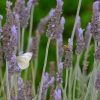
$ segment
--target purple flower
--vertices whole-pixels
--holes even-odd
[[[83,33],[84,29],[80,28],[78,28],[79,35],[80,37]]]
[[[57,90],[55,90],[54,95],[55,100],[61,100],[62,99],[61,94],[61,90],[59,89]]]
[[[68,48],[72,48],[72,39],[70,37],[68,40]]]
[[[53,15],[55,11],[54,9],[51,9],[49,13],[49,14],[50,19]]]
[[[18,33],[17,32],[16,27],[14,24],[11,28],[11,32],[14,34]]]
[[[7,0],[6,4],[9,9],[12,4],[12,2],[8,1]]]
[[[60,85],[62,82],[62,73],[63,67],[63,63],[60,62],[58,68],[57,76],[56,80],[58,85]]]
[[[65,19],[63,16],[60,21],[60,25],[64,30]]]
[[[57,0],[57,2],[61,7],[63,5],[63,1],[61,0]]]
[[[0,21],[4,18],[2,17],[4,16],[0,15]]]
[[[93,3],[93,10],[98,10],[99,8],[99,2],[97,1]]]

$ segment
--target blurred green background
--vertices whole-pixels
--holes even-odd
[[[72,37],[71,36],[72,29],[74,24],[76,12],[77,11],[78,3],[79,0],[62,0],[64,1],[63,12],[62,16],[64,16],[66,20],[65,27],[63,34],[63,39],[64,39],[63,43],[66,44],[67,44],[68,38]],[[34,11],[34,15],[33,30],[33,34],[32,34],[34,37],[34,33],[41,18],[45,17],[47,15],[51,8],[55,8],[56,6],[56,0],[39,0],[39,5],[35,7]],[[83,29],[86,29],[87,24],[91,21],[92,9],[92,5],[95,0],[83,0],[82,3],[80,11],[81,23],[83,24],[81,24]],[[37,83],[39,83],[41,75],[44,62],[45,52],[47,40],[47,38],[45,34],[43,34],[40,41],[39,51],[39,55],[38,70],[37,78],[39,78],[39,80],[37,80]],[[50,61],[56,61],[56,50],[55,41],[51,41],[50,47],[49,51],[48,60],[47,66],[49,66]],[[6,18],[6,1],[4,0],[0,0],[0,14],[3,15],[3,20],[2,24],[4,25]],[[90,55],[89,60],[90,62],[89,67],[90,65],[89,70],[91,70],[91,67],[93,63],[93,51],[91,51],[91,57]],[[25,31],[25,44],[27,43],[27,39],[29,27],[29,25]],[[75,52],[74,50],[74,55],[73,64],[75,64],[76,58]],[[13,4],[13,6],[16,0],[9,0],[14,3]],[[82,59],[80,64],[81,66],[82,64]],[[49,68],[50,67],[47,67],[47,71]],[[74,49],[75,51],[75,47],[74,45]],[[28,0],[26,0],[27,3]],[[75,38],[74,41],[75,43]],[[84,53],[83,56],[84,58]],[[24,48],[26,48],[25,46]]]

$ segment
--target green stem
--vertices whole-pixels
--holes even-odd
[[[97,64],[94,58],[94,66],[93,79],[93,85],[94,83],[96,79],[97,70],[96,66],[97,68]],[[95,86],[93,86],[92,91],[93,95],[92,93],[92,100],[97,100],[95,99],[96,89],[93,87]],[[95,42],[95,52],[97,48],[97,42]]]
[[[75,100],[75,94],[76,82],[77,72],[79,65],[79,63],[81,55],[78,55],[77,58],[75,69],[74,79],[74,83],[73,92],[73,100]]]
[[[83,91],[82,96],[83,94],[82,98],[84,98],[84,93],[85,87],[87,83],[86,82],[86,78],[87,66],[83,65],[83,76],[84,74],[83,79]],[[90,32],[90,35],[87,46],[84,59],[84,64],[88,63],[87,62],[87,61],[89,50],[90,45],[92,36]]]
[[[29,34],[27,47],[27,52],[29,52],[29,48],[30,44],[28,43],[30,43],[30,39],[32,34],[33,20],[33,18],[34,6],[32,6],[31,12],[30,23]],[[27,78],[28,70],[25,70],[25,81]]]
[[[79,0],[77,11],[75,20],[74,27],[73,28],[71,38],[73,43],[73,40],[75,32],[77,21],[77,19],[79,15],[81,4],[82,0]],[[72,80],[72,68],[70,69],[69,80],[69,89],[68,87],[69,91],[68,96],[69,100],[71,100],[71,91],[72,85],[71,80],[72,82],[71,78]]]
[[[39,44],[37,50],[37,54],[34,64],[34,75],[33,73],[34,77],[34,95],[35,93],[35,86],[36,80],[36,76],[38,65],[38,56],[39,48]],[[40,42],[40,36],[38,36],[39,40]],[[33,67],[32,66],[32,68],[33,68]]]
[[[11,78],[11,88],[13,88],[14,84],[14,75],[13,75],[9,78]]]
[[[13,82],[14,86],[15,94],[17,94],[17,93],[18,83],[17,85],[18,80],[16,79],[20,78],[15,74],[14,75],[14,84]]]
[[[32,33],[33,21],[33,15],[34,11],[34,7],[33,5],[31,11],[30,23],[29,34],[28,41],[27,50],[28,53],[29,49],[29,45],[30,47],[29,42],[31,41],[29,41],[31,37]]]
[[[25,75],[24,80],[26,83],[28,73],[28,69],[25,70]]]
[[[33,95],[35,98],[35,93],[36,95],[35,90],[35,80],[34,71],[35,73],[33,66],[33,61],[31,61],[31,65],[32,77],[32,85],[33,83],[32,88]]]
[[[91,85],[92,80],[93,76],[95,73],[95,67],[96,63],[94,59],[94,65],[93,70],[91,74],[90,78],[87,89],[86,94],[84,98],[84,100],[87,100],[88,95],[90,91],[89,92],[90,88],[90,87],[95,88],[92,86]],[[95,50],[96,52],[97,43],[95,41]],[[92,94],[93,96],[93,92],[92,90]],[[92,95],[91,97],[93,97]],[[93,99],[92,98],[92,100],[93,100]]]
[[[72,69],[73,71],[72,66],[70,70],[67,70],[71,72],[69,74],[69,78],[68,85],[69,83],[68,90],[68,100],[71,100],[71,95],[72,83]]]
[[[66,78],[65,82],[64,95],[64,100],[66,100],[66,93],[68,80],[68,69],[66,69]]]
[[[10,95],[9,86],[8,73],[8,64],[9,64],[7,60],[6,63],[6,82],[7,94],[7,100],[10,100]]]
[[[47,44],[45,57],[43,69],[41,82],[39,94],[39,100],[41,100],[41,96],[43,84],[43,80],[45,72],[46,66],[47,61],[48,53],[50,42],[51,39],[49,37]]]
[[[39,49],[39,45],[38,43],[37,54],[34,65],[34,79],[35,77],[34,81],[36,78],[36,76],[38,64],[38,55]],[[40,43],[40,35],[38,35],[39,41]]]
[[[82,0],[79,0],[77,11],[76,15],[75,22],[73,29],[71,38],[73,42],[73,40],[75,31],[77,23],[77,19],[79,15],[81,4]]]
[[[90,79],[88,85],[86,92],[86,94],[84,98],[84,100],[87,100],[88,95],[90,91],[89,92],[91,85],[93,72],[94,72],[94,70],[91,74]],[[92,88],[93,88],[93,87],[92,86]]]
[[[86,65],[87,61],[89,50],[90,43],[91,41],[92,36],[91,33],[88,41],[87,48],[85,54],[84,62]],[[84,70],[84,69],[88,69],[84,67],[86,67],[87,66],[83,66],[83,71],[84,76],[86,74],[86,70]]]
[[[0,70],[0,74],[1,78],[0,82],[1,82],[0,90],[0,94],[3,93],[4,93],[4,84],[6,76],[6,75],[5,73],[3,79],[2,76],[2,70]],[[3,96],[4,96],[4,95],[3,94]]]

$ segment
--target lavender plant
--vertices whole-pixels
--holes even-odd
[[[35,6],[39,4],[37,0],[29,0],[25,6],[26,2],[25,0],[16,0],[16,1],[13,7],[12,6],[13,3],[9,1],[6,1],[6,21],[4,25],[2,25],[3,16],[0,14],[0,100],[99,100],[100,96],[99,90],[100,90],[100,54],[99,49],[100,51],[100,0],[95,1],[93,4],[93,8],[91,22],[90,21],[85,29],[83,29],[81,23],[81,16],[79,16],[82,0],[79,0],[74,26],[72,30],[72,33],[70,37],[68,37],[68,43],[64,45],[63,42],[63,36],[64,36],[63,32],[65,28],[64,25],[67,19],[62,16],[63,10],[64,0],[56,0],[56,7],[53,9],[51,9],[47,16],[41,19],[33,35],[33,15]],[[39,57],[40,57],[39,53],[41,50],[41,40],[45,32],[46,26],[48,27],[46,33],[48,39],[46,48],[45,52],[44,65],[40,67],[43,69],[42,73],[38,72]],[[49,53],[49,48],[52,44],[53,41],[55,43],[56,51],[56,61],[50,61],[50,66],[47,66],[48,57]],[[94,51],[93,58],[93,67],[91,71],[92,72],[88,72],[88,68],[90,67],[88,58],[92,48]],[[26,36],[26,31],[29,26],[29,32],[27,40],[27,45],[25,40]],[[42,76],[41,79],[38,83],[39,85],[36,84],[38,75]],[[94,42],[91,49],[92,35]],[[74,39],[74,35],[76,35],[76,44]],[[74,58],[76,60],[75,65],[73,62]],[[76,45],[75,51],[74,49],[74,45]],[[45,69],[49,67],[49,71]],[[50,54],[53,56],[55,55]],[[85,30],[85,34],[84,33]]]

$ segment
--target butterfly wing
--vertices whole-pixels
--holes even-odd
[[[25,53],[21,56],[27,59],[29,61],[30,61],[32,57],[32,53],[31,52]]]
[[[29,62],[32,56],[32,53],[25,53],[22,55],[17,57],[17,62],[18,66],[22,69],[26,69],[29,65]]]

